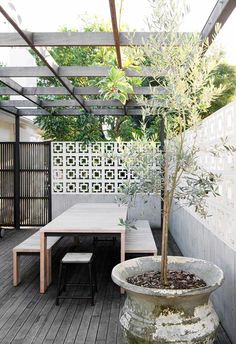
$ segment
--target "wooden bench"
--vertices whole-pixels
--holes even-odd
[[[157,255],[157,249],[151,228],[148,221],[144,220],[138,220],[132,224],[136,227],[136,229],[132,228],[126,230],[126,234],[125,243],[126,247],[125,252],[128,253],[134,253],[138,254],[141,253],[148,253],[150,254]]]
[[[20,256],[23,255],[39,255],[40,253],[40,232],[38,231],[20,244],[13,248],[13,285],[16,286],[20,283]],[[52,247],[62,238],[60,237],[48,237],[47,240],[47,281],[48,285],[50,284],[52,279],[51,259],[51,255]]]

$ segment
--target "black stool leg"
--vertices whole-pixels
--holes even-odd
[[[113,249],[115,249],[116,245],[116,237],[113,237],[112,239],[113,245]]]
[[[94,237],[93,240],[93,251],[96,252],[98,240],[98,237]]]
[[[67,264],[65,264],[64,271],[63,285],[62,289],[64,293],[66,290],[67,275],[68,275],[67,271],[68,269]]]
[[[97,290],[97,276],[96,267],[96,263],[94,262],[92,263],[93,269],[93,276],[95,288],[95,292],[97,292],[98,288]]]
[[[59,272],[58,285],[57,290],[56,305],[59,305],[59,298],[61,290],[60,289],[62,277],[62,273],[63,265],[61,261],[60,263]]]
[[[94,306],[94,290],[93,286],[92,271],[92,263],[90,263],[88,264],[89,268],[89,280],[91,292],[91,305]]]

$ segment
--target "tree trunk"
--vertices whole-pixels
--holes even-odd
[[[165,198],[164,196],[164,202],[163,217],[162,236],[162,246],[161,251],[162,249],[161,266],[161,281],[164,286],[168,285],[167,271],[169,270],[167,268],[168,264],[168,260],[167,255],[168,257],[168,246],[169,218],[169,198],[167,194]]]
[[[164,201],[163,214],[162,235],[161,259],[161,281],[162,285],[166,286],[168,285],[167,270],[168,272],[167,266],[168,268],[168,239],[169,223],[170,203],[170,197],[168,189],[168,163],[165,158],[164,169]]]

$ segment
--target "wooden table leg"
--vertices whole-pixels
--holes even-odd
[[[120,251],[121,249],[120,254],[120,260],[121,262],[125,261],[125,234],[123,231],[121,234],[121,238]]]
[[[125,232],[122,232],[121,235],[120,251],[120,260],[121,262],[125,261]],[[125,294],[123,293],[125,292],[123,288],[120,289],[121,294]]]
[[[40,235],[40,293],[45,293],[47,286],[47,273],[46,269],[47,255],[46,249],[47,245],[47,239],[44,232],[41,232]]]
[[[17,286],[20,282],[20,257],[14,249],[13,250],[13,286]]]

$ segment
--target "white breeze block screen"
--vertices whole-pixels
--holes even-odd
[[[206,219],[202,219],[195,213],[193,209],[185,207],[185,210],[188,211],[212,231],[216,235],[227,244],[236,250],[236,153],[230,154],[225,152],[218,157],[215,157],[211,154],[205,152],[204,149],[208,149],[216,144],[220,143],[222,138],[227,138],[227,142],[235,146],[236,148],[236,102],[232,102],[204,120],[197,131],[197,143],[200,148],[201,152],[199,155],[199,164],[205,169],[221,175],[222,179],[219,185],[219,192],[222,197],[211,197],[208,202],[209,208],[209,213],[211,216]],[[187,133],[188,145],[192,143],[196,134],[189,131]]]
[[[53,194],[81,194],[85,193],[98,194],[114,194],[119,192],[119,189],[123,182],[129,178],[132,179],[136,179],[123,168],[122,163],[119,159],[113,159],[109,158],[109,154],[114,153],[119,156],[119,143],[115,142],[105,142],[89,143],[87,144],[79,142],[52,142],[52,190]]]

